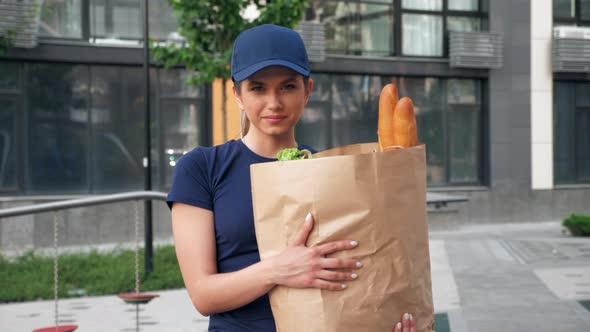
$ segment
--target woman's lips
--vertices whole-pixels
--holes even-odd
[[[280,122],[286,118],[285,116],[266,116],[262,118],[268,122],[273,123],[273,124],[276,123]]]

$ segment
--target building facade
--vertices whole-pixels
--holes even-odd
[[[326,26],[326,60],[312,63],[313,94],[297,129],[298,140],[320,150],[344,144],[376,141],[378,95],[383,84],[395,81],[402,96],[410,96],[415,104],[421,142],[427,145],[429,191],[467,196],[470,201],[430,211],[430,224],[434,228],[473,223],[546,221],[561,219],[571,212],[590,212],[590,67],[563,72],[551,66],[555,26],[590,26],[590,1],[580,0],[524,0],[504,1],[474,0],[313,0],[303,20]],[[14,48],[0,58],[0,205],[6,207],[68,197],[144,189],[146,175],[143,162],[146,153],[143,52],[142,2],[138,0],[44,0],[39,33],[39,45],[32,49]],[[166,70],[153,65],[149,71],[150,91],[152,189],[167,192],[176,158],[195,146],[206,146],[223,143],[218,82],[208,87],[190,87],[183,83],[189,73],[181,68]],[[131,204],[66,211],[62,220],[66,245],[123,241],[132,232],[131,223],[125,227],[120,220],[131,220]],[[489,32],[503,37],[503,59],[501,68],[451,66],[449,35],[454,32]],[[10,248],[19,243],[32,247],[48,245],[51,214],[2,220],[0,248]],[[150,0],[150,37],[161,40],[178,38],[173,15],[165,0]],[[154,206],[156,235],[164,239],[170,236],[169,218],[166,206]],[[230,139],[240,137],[237,109],[229,107],[226,124]]]

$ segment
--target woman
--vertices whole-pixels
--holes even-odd
[[[336,252],[355,248],[359,244],[353,239],[340,240],[309,248],[306,241],[314,225],[313,215],[308,214],[298,233],[285,250],[272,258],[260,262],[254,229],[249,166],[254,163],[274,161],[278,151],[288,147],[311,148],[297,144],[294,135],[294,128],[302,113],[313,87],[306,50],[299,35],[292,30],[274,25],[263,25],[242,32],[235,41],[232,57],[231,71],[234,84],[233,91],[239,106],[245,116],[242,137],[212,148],[199,147],[184,155],[176,165],[174,179],[167,201],[172,211],[172,225],[177,256],[187,290],[196,309],[205,316],[210,316],[209,331],[241,332],[245,331],[268,332],[276,330],[267,294],[275,285],[298,288],[318,288],[336,291],[345,291],[348,282],[354,282],[363,264],[353,259],[336,259],[324,257]],[[413,322],[408,314],[393,330],[397,332],[410,332]]]

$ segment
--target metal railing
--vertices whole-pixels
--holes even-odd
[[[155,200],[166,201],[167,194],[162,192],[152,191],[138,191],[134,192],[129,192],[72,199],[32,205],[4,209],[0,209],[0,219],[4,218],[35,214],[39,213],[56,211],[74,208],[85,207],[130,201],[144,200]],[[151,272],[153,249],[152,236],[147,234],[145,235],[145,271],[146,275]]]

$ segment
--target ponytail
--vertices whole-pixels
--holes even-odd
[[[248,133],[250,125],[250,121],[247,116],[245,111],[241,110],[240,119],[240,135],[242,139],[247,133]]]

